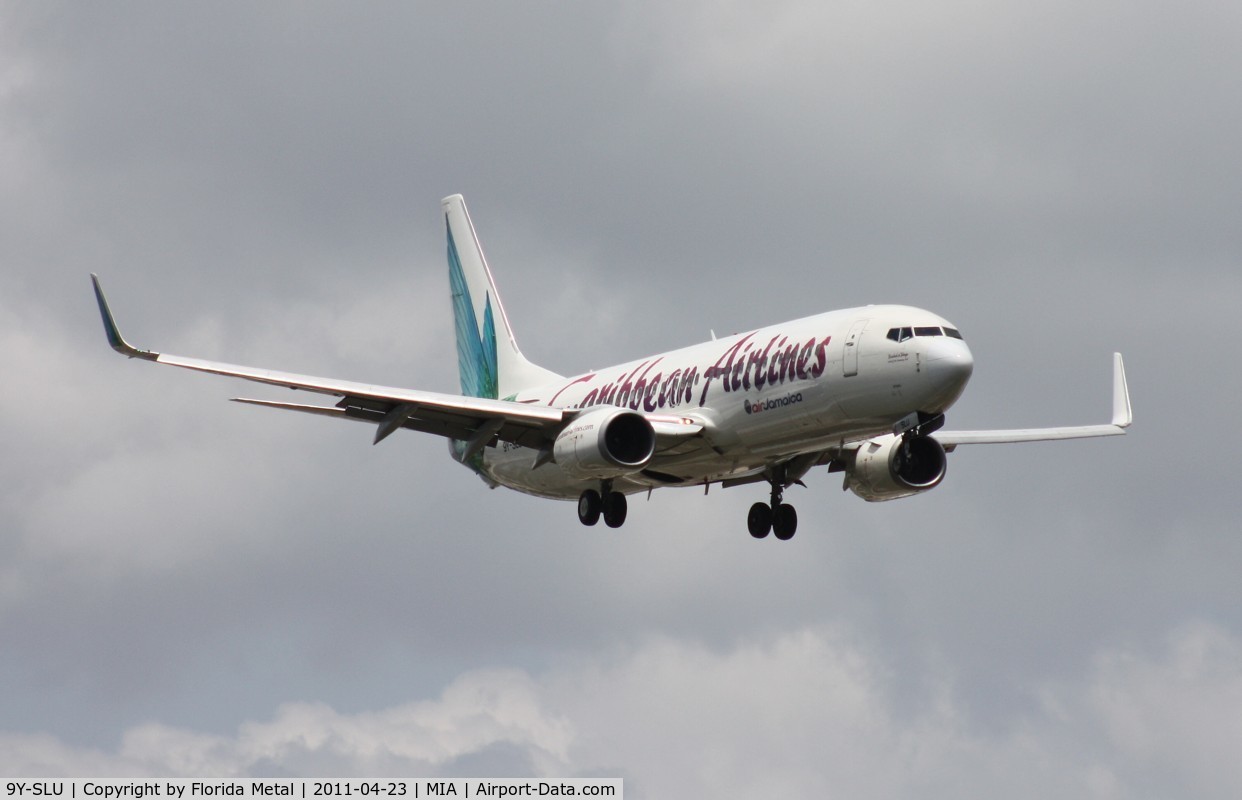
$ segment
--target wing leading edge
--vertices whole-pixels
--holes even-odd
[[[1133,417],[1122,355],[1114,352],[1113,361],[1113,384],[1112,417],[1110,424],[1096,425],[1024,429],[964,431],[940,431],[931,435],[947,449],[966,444],[1010,443],[1088,438],[1125,434],[1132,421]]]

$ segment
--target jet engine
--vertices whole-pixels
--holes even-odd
[[[870,502],[884,501],[910,496],[937,486],[946,474],[947,461],[944,449],[938,441],[927,435],[896,435],[890,434],[866,441],[856,452],[853,461],[846,469],[846,486],[858,496]]]
[[[576,478],[612,478],[634,473],[644,468],[650,462],[655,450],[655,433],[649,421],[639,413],[614,407],[596,409],[579,415],[557,437],[553,446],[554,460],[567,475]]]

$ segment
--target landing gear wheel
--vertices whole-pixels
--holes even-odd
[[[793,506],[786,504],[780,504],[775,509],[772,515],[772,524],[776,538],[783,541],[791,539],[796,532],[798,520],[796,510]]]
[[[578,503],[578,514],[580,522],[587,526],[594,526],[599,520],[603,507],[602,499],[599,493],[591,488],[581,493]]]
[[[611,528],[619,528],[624,524],[627,514],[627,500],[624,494],[617,492],[608,492],[602,499],[604,523]]]
[[[749,510],[747,523],[750,534],[757,539],[765,538],[772,529],[773,515],[770,506],[761,502],[756,502]]]

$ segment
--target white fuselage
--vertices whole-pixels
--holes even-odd
[[[913,412],[942,413],[960,397],[974,366],[969,349],[948,321],[924,309],[886,305],[838,310],[735,335],[569,378],[512,397],[520,403],[575,409],[612,406],[701,423],[708,434],[696,446],[659,453],[658,477],[640,472],[614,480],[613,490],[632,493],[653,486],[701,484],[745,473],[804,454],[819,452],[849,440],[891,433],[895,423]],[[570,500],[598,482],[571,478],[550,462],[532,470],[538,452],[511,443],[485,449],[481,469],[484,479],[524,492]]]

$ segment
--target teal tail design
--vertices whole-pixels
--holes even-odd
[[[491,399],[510,399],[522,392],[560,382],[562,377],[527,360],[520,351],[463,199],[460,195],[452,195],[441,200],[446,224],[448,261],[458,356],[459,377],[462,393],[468,396]]]
[[[451,227],[446,222],[449,272],[456,332],[459,374],[462,393],[468,396],[494,399],[498,398],[498,378],[495,328],[490,293],[485,292],[484,320],[481,332],[476,318],[475,309]]]

